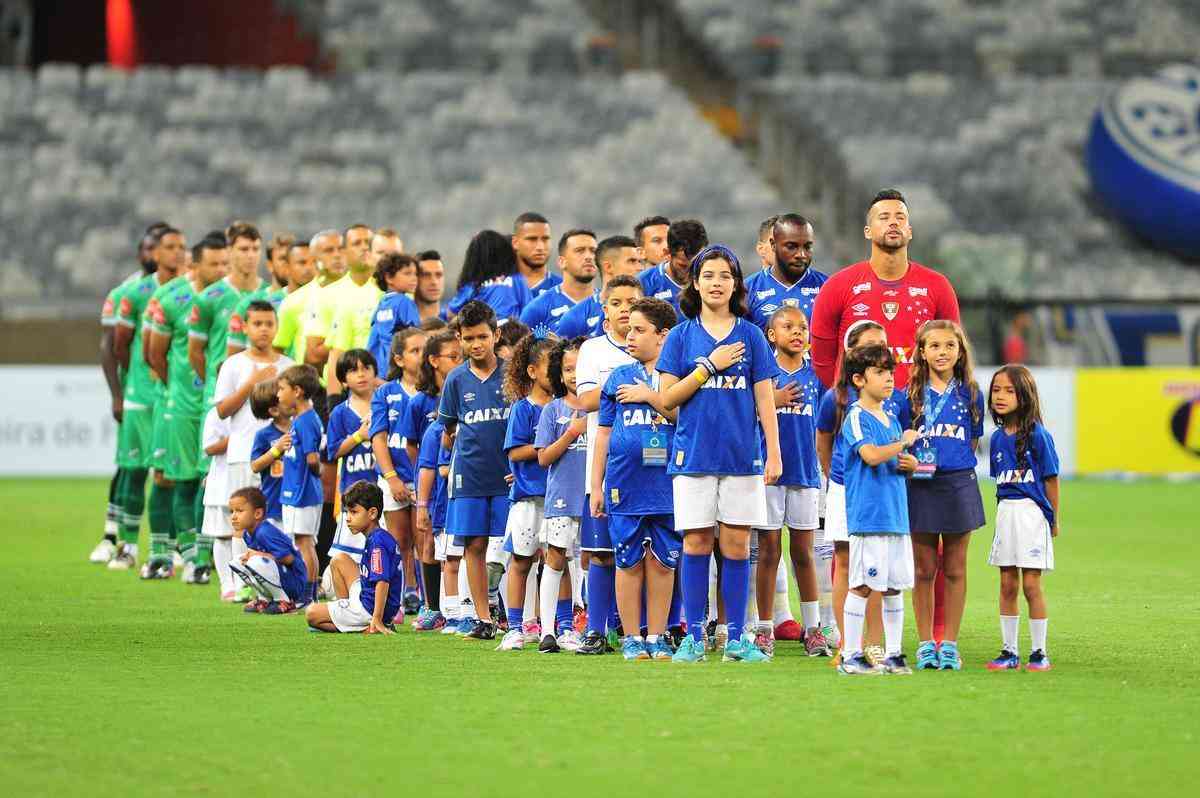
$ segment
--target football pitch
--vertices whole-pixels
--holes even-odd
[[[0,652],[0,783],[6,796],[75,795],[517,795],[553,785],[564,795],[775,795],[787,792],[851,795],[1151,795],[1183,788],[1200,774],[1200,597],[1197,590],[1200,520],[1196,484],[1073,481],[1063,484],[1063,532],[1055,544],[1058,571],[1046,577],[1053,672],[988,673],[982,665],[998,652],[997,575],[986,563],[992,527],[977,532],[971,545],[968,605],[960,642],[965,670],[876,678],[839,678],[826,659],[807,659],[796,644],[779,644],[774,662],[759,666],[710,661],[696,666],[523,652],[493,653],[493,644],[400,630],[394,637],[306,633],[302,617],[244,616],[240,607],[218,604],[216,587],[139,581],[134,573],[114,573],[85,561],[101,527],[106,480],[3,480],[3,584],[8,596]],[[913,658],[916,631],[907,605],[906,652]],[[1021,653],[1028,654],[1028,632],[1022,599]]]

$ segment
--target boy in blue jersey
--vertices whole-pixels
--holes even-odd
[[[850,538],[849,590],[844,609],[845,627],[839,672],[847,675],[912,674],[902,650],[904,607],[902,590],[912,589],[914,566],[910,540],[906,488],[899,458],[920,437],[914,429],[901,430],[898,420],[883,409],[883,403],[892,396],[895,362],[892,352],[884,346],[866,346],[852,350],[844,361],[846,374],[860,395],[848,409],[840,433],[846,445],[844,468],[847,525]],[[862,650],[862,633],[868,598],[873,591],[883,594],[883,620],[886,657],[879,667],[869,663]],[[910,470],[916,459],[905,454],[904,470]]]
[[[421,322],[417,306],[411,297],[418,284],[418,261],[410,255],[391,253],[382,257],[376,267],[375,280],[380,290],[385,292],[372,316],[371,325],[366,347],[375,359],[376,364],[388,364],[392,341],[396,332],[407,327],[419,327]]]
[[[259,598],[245,606],[244,611],[250,613],[283,614],[294,612],[299,604],[307,600],[309,593],[308,575],[303,559],[291,540],[266,518],[266,498],[258,488],[248,487],[235,490],[229,497],[230,523],[235,533],[240,533],[248,550],[229,566],[244,582],[259,594]]]
[[[251,410],[256,418],[272,422],[260,429],[255,435],[251,451],[251,470],[259,476],[261,489],[267,501],[267,519],[282,529],[282,498],[283,454],[291,447],[291,419],[280,410],[276,382],[272,380],[255,386],[250,397]]]
[[[353,484],[341,497],[348,525],[354,533],[363,535],[365,540],[362,562],[359,567],[360,577],[353,585],[348,596],[332,602],[310,604],[306,611],[306,619],[310,627],[321,631],[393,634],[393,621],[401,607],[404,585],[404,570],[400,543],[393,534],[378,524],[383,512],[383,492],[376,484],[363,480]]]
[[[668,259],[644,270],[637,275],[642,284],[645,296],[662,299],[670,303],[677,314],[681,313],[679,296],[692,279],[690,273],[692,259],[709,244],[706,229],[698,220],[686,219],[671,223],[668,229],[667,238]]]
[[[361,480],[373,482],[378,479],[370,437],[371,409],[377,370],[376,362],[371,353],[363,349],[351,349],[341,356],[336,365],[338,382],[347,388],[348,398],[330,411],[327,428],[325,456],[328,462],[337,463],[339,472],[339,489],[343,494],[352,485]],[[330,560],[327,572],[333,594],[338,598],[346,598],[357,576],[365,539],[346,525],[344,510],[339,519],[336,535],[329,552]]]
[[[677,411],[666,411],[658,391],[657,360],[667,334],[677,321],[673,308],[664,300],[641,298],[632,303],[626,340],[628,353],[638,362],[614,368],[602,389],[590,491],[592,515],[609,517],[609,533],[615,550],[617,603],[625,633],[621,651],[626,660],[670,660],[673,652],[666,638],[667,619],[674,587],[674,573],[682,546],[682,536],[674,527],[672,483],[665,469],[671,448]],[[646,638],[640,635],[643,589],[646,595]]]
[[[310,580],[309,595],[303,601],[315,601],[319,587],[318,564],[315,542],[319,527],[323,500],[320,454],[323,448],[324,432],[320,417],[313,407],[312,398],[322,390],[316,369],[308,365],[298,365],[287,368],[276,381],[280,411],[292,418],[291,445],[283,454],[284,462],[281,493],[283,532],[292,536],[303,557]]]
[[[811,222],[799,214],[789,213],[773,217],[765,231],[768,237],[759,244],[769,249],[769,261],[773,264],[748,278],[746,284],[748,294],[749,318],[767,333],[772,315],[782,307],[793,307],[802,311],[807,319],[811,318],[812,308],[820,288],[828,279],[827,275],[810,267],[816,242]]]
[[[463,543],[472,604],[477,608],[488,607],[488,577],[486,556],[490,538],[504,536],[508,513],[508,462],[503,446],[510,406],[503,394],[503,364],[496,355],[497,318],[492,308],[477,299],[464,304],[458,314],[459,335],[467,361],[449,374],[443,387],[438,415],[444,426],[444,444],[453,451],[448,484],[447,533]],[[466,633],[472,639],[495,639],[495,624],[481,618]]]

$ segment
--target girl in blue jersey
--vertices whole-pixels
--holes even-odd
[[[1018,640],[1019,609],[1017,589],[1022,588],[1028,605],[1031,652],[1025,669],[1044,672],[1052,667],[1046,650],[1047,610],[1041,586],[1042,571],[1054,570],[1053,538],[1059,534],[1059,464],[1053,440],[1043,425],[1037,388],[1030,370],[1020,365],[1006,365],[994,374],[989,389],[991,416],[997,428],[990,439],[991,475],[996,479],[998,504],[995,535],[988,563],[1000,568],[1000,616],[1003,648],[999,656],[988,664],[989,670],[1012,670],[1020,667]]]
[[[918,464],[908,483],[907,499],[915,565],[915,581],[912,597],[918,634],[917,669],[960,670],[957,640],[966,599],[966,557],[971,532],[986,523],[975,471],[975,451],[983,431],[983,397],[973,377],[972,356],[962,328],[951,320],[932,320],[922,324],[917,333],[915,358],[906,394],[912,426],[921,436],[913,448]],[[939,543],[945,580],[945,633],[940,648],[933,640],[934,610],[934,581],[938,568]]]
[[[673,659],[692,663],[705,659],[704,626],[710,556],[714,545],[714,526],[719,524],[719,537],[724,563],[719,582],[729,621],[729,633],[723,660],[760,662],[769,660],[743,631],[750,580],[749,546],[751,528],[766,525],[765,486],[777,482],[782,470],[772,382],[778,368],[766,337],[757,326],[746,320],[745,287],[738,257],[725,246],[713,245],[703,248],[691,261],[691,281],[680,296],[680,306],[687,320],[670,330],[657,364],[665,410],[680,410],[666,473],[671,474],[676,527],[684,536],[681,580],[688,631]],[[759,441],[760,424],[766,447]]]
[[[450,316],[458,314],[469,301],[478,300],[492,308],[499,320],[518,319],[522,310],[534,298],[524,278],[519,271],[510,237],[493,230],[484,230],[472,238],[465,255],[456,293],[447,306]]]
[[[504,443],[514,479],[509,492],[510,507],[506,529],[507,545],[513,555],[509,564],[506,601],[508,629],[498,648],[504,651],[521,650],[529,634],[532,643],[540,640],[540,627],[536,621],[537,572],[533,567],[536,555],[540,553],[547,471],[539,462],[534,443],[538,423],[543,409],[553,397],[549,368],[551,356],[558,340],[542,330],[524,336],[515,346],[505,374],[504,387],[505,398],[513,403],[508,421]]]

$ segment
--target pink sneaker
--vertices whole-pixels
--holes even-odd
[[[525,643],[540,643],[542,630],[540,622],[536,619],[523,622],[522,627],[522,631]]]
[[[806,631],[804,642],[806,653],[809,657],[817,657],[822,656],[827,657],[832,656],[832,649],[824,635],[819,627],[815,627]]]
[[[769,657],[773,657],[775,644],[775,640],[765,631],[758,631],[755,636],[754,641],[756,647],[764,654]]]

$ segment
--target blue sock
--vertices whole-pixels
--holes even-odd
[[[523,605],[516,608],[511,607],[507,608],[507,621],[510,630],[520,630],[523,623]]]
[[[615,576],[615,566],[602,566],[593,562],[589,565],[588,582],[588,632],[594,631],[603,635],[614,604]]]
[[[670,606],[667,618],[667,628],[673,628],[678,627],[681,621],[682,607],[683,602],[678,569],[676,571]]]
[[[686,617],[688,634],[696,641],[701,642],[705,641],[705,609],[707,601],[710,555],[694,555],[683,553],[681,565],[681,583],[684,611]]]
[[[566,598],[557,600],[555,619],[555,635],[559,634],[573,627],[573,606],[571,598]],[[567,574],[564,574],[564,578],[569,578]]]
[[[748,601],[750,568],[749,560],[734,560],[726,557],[723,563],[720,588],[725,605],[728,622],[729,641],[739,640],[742,635]]]

